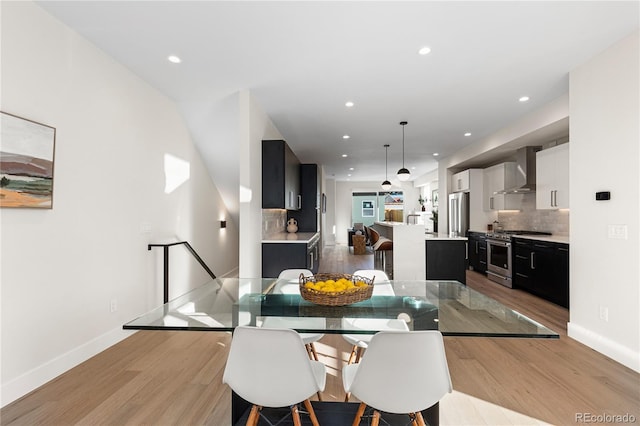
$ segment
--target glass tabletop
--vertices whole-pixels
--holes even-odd
[[[373,296],[368,300],[345,306],[323,306],[306,301],[300,296],[297,281],[256,278],[217,278],[159,307],[124,325],[123,329],[154,330],[231,331],[238,325],[286,327],[304,333],[347,334],[372,334],[382,329],[394,328],[401,319],[403,328],[413,330],[437,329],[447,336],[558,338],[558,334],[543,325],[456,281],[407,281],[397,280],[374,284]]]

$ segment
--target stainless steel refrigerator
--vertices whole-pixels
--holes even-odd
[[[455,237],[465,237],[469,227],[469,192],[457,192],[449,195],[449,207],[448,209],[449,219],[448,223],[449,235]]]

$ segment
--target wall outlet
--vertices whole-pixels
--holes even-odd
[[[602,306],[600,306],[599,309],[599,316],[600,320],[602,320],[606,322],[608,322],[608,307]]]
[[[110,311],[111,313],[116,312],[118,308],[117,305],[117,299],[111,299],[110,304]]]

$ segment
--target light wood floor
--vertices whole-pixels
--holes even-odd
[[[440,402],[441,425],[480,425],[575,424],[578,413],[597,415],[632,415],[640,423],[640,375],[571,339],[566,336],[567,310],[520,291],[504,288],[473,272],[467,272],[468,285],[490,296],[557,331],[561,336],[560,340],[489,338],[444,338],[454,390]],[[230,390],[220,382],[231,335],[227,333],[150,331],[139,332],[0,410],[0,424],[5,425],[228,425],[230,417]],[[329,372],[327,388],[323,395],[325,400],[342,400],[344,396],[340,382],[340,370],[350,349],[340,336],[326,336],[317,346]],[[320,266],[322,272],[350,272],[373,267],[372,255],[353,256],[344,245],[325,250]]]

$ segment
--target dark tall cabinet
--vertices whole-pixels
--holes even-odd
[[[269,209],[269,208],[293,210],[299,210],[301,201],[300,190],[300,162],[288,145],[282,140],[264,140],[262,143],[262,208]]]
[[[317,164],[300,164],[300,188],[301,200],[300,209],[296,211],[288,211],[287,218],[296,218],[298,225],[298,232],[318,232],[319,228],[319,205],[320,183]]]

